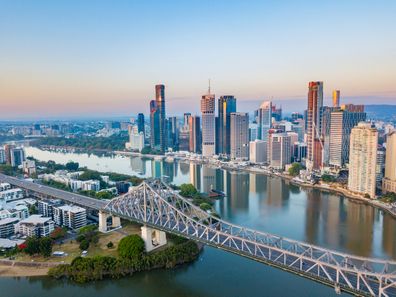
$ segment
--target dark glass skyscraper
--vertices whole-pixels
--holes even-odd
[[[137,117],[137,122],[138,132],[143,132],[144,136],[145,134],[145,122],[144,115],[143,113],[139,113]]]
[[[217,150],[218,148],[217,154],[223,154],[230,155],[230,145],[231,119],[230,117],[231,113],[236,112],[236,97],[229,95],[225,96],[221,96],[218,100],[218,116],[217,135],[216,137],[218,141]]]
[[[165,85],[155,85],[156,94],[155,99],[150,102],[150,117],[151,139],[151,148],[157,150],[161,152],[165,152],[166,148],[166,140],[167,136],[166,129],[166,123],[165,100]]]

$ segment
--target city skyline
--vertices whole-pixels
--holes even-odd
[[[109,116],[109,104],[111,104],[111,115],[118,116],[149,112],[147,108],[142,109],[140,103],[153,100],[152,85],[163,83],[167,89],[167,108],[169,114],[180,115],[186,108],[199,115],[201,94],[206,90],[208,78],[212,79],[212,89],[217,98],[223,95],[231,94],[238,98],[239,111],[249,111],[266,99],[300,112],[307,94],[306,81],[323,81],[325,105],[331,100],[333,89],[341,90],[341,103],[378,103],[391,104],[396,102],[396,90],[392,81],[395,76],[394,39],[390,38],[395,28],[392,15],[396,4],[388,1],[367,4],[358,1],[322,3],[311,5],[309,1],[297,4],[291,2],[273,3],[252,2],[248,5],[238,2],[163,3],[153,1],[145,4],[119,2],[113,6],[99,1],[94,5],[90,2],[56,2],[45,1],[33,3],[21,2],[4,3],[0,15],[0,31],[2,35],[0,82],[0,116],[4,119],[21,119],[47,117]],[[162,16],[167,22],[156,23]]]

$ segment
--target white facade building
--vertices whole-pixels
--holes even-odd
[[[267,148],[268,142],[261,140],[256,139],[255,141],[250,141],[249,146],[249,158],[250,162],[255,163],[265,163],[267,160],[267,155],[266,157],[267,152]]]
[[[205,157],[212,157],[215,153],[215,95],[210,93],[210,89],[207,95],[203,95],[201,101],[202,123],[202,155]]]
[[[144,133],[138,131],[138,125],[128,126],[129,138],[129,143],[128,141],[125,145],[126,150],[127,149],[141,152],[144,147]]]
[[[48,217],[43,217],[40,215],[32,215],[29,217],[19,222],[15,227],[18,233],[30,237],[35,236],[40,237],[49,236],[54,229],[55,224],[54,223],[52,219]]]
[[[382,189],[384,193],[391,192],[392,192],[396,193],[396,131],[394,131],[387,135],[386,149],[385,168],[385,176],[383,180],[383,182]]]
[[[61,226],[65,226],[72,229],[77,229],[82,227],[86,225],[87,224],[87,220],[86,209],[73,205],[62,205],[64,206],[54,207],[54,220],[56,224]]]
[[[269,139],[268,152],[269,150],[269,163],[272,168],[279,169],[284,169],[286,165],[291,163],[291,137],[285,133],[273,133],[275,134],[270,134]]]
[[[350,137],[349,171],[348,185],[348,189],[354,192],[364,194],[368,194],[371,198],[375,198],[376,182],[376,165],[377,155],[378,131],[373,127],[371,123],[361,122],[357,126],[353,128]]]

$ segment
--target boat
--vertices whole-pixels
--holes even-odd
[[[209,197],[213,198],[217,198],[224,197],[225,195],[225,193],[221,191],[215,189],[211,189],[209,193]]]

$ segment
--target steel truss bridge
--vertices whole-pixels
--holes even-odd
[[[182,197],[170,187],[158,180],[149,180],[144,182],[125,195],[114,198],[101,210],[123,218],[143,224],[153,228],[185,237],[207,245],[222,249],[299,275],[356,295],[373,296],[396,296],[396,261],[390,261],[360,257],[326,249],[317,246],[246,228],[227,222],[209,214]]]

